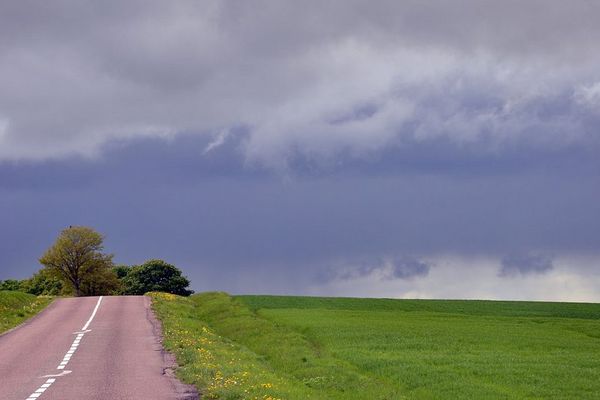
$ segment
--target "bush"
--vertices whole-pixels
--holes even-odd
[[[150,260],[140,266],[131,267],[122,280],[123,288],[123,294],[138,295],[142,295],[148,292],[165,292],[183,296],[189,296],[194,292],[188,289],[190,282],[186,277],[182,275],[181,271],[174,266],[162,260]]]
[[[65,285],[63,283],[61,279],[51,274],[46,270],[42,269],[24,282],[22,286],[27,293],[38,295],[47,295],[51,296],[70,295],[72,291]]]
[[[113,269],[107,268],[103,268],[97,270],[92,273],[88,274],[82,279],[81,286],[81,293],[85,296],[112,295],[116,295],[122,293],[122,284]]]
[[[24,288],[24,280],[19,281],[21,280],[7,279],[9,280],[0,281],[0,290],[11,291],[25,291]]]
[[[118,265],[112,268],[113,271],[116,275],[118,279],[121,279],[125,278],[131,269],[132,268],[126,265]]]

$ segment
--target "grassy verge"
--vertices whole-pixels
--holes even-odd
[[[45,297],[37,297],[33,295],[15,291],[0,291],[0,334],[18,325],[39,312],[50,303],[51,298]]]
[[[346,361],[333,357],[317,343],[313,343],[300,333],[258,316],[241,302],[223,293],[206,293],[186,298],[170,295],[152,293],[153,307],[162,322],[166,348],[175,353],[180,366],[177,374],[184,382],[195,384],[206,399],[250,399],[257,400],[294,399],[396,399],[403,398],[388,382],[360,369]]]
[[[186,298],[154,293],[154,307],[164,324],[166,347],[175,353],[181,366],[178,374],[185,382],[195,384],[206,398],[219,399],[434,399],[598,399],[600,385],[600,304],[467,301],[441,301],[323,298],[273,296],[229,296],[223,293],[206,293]]]

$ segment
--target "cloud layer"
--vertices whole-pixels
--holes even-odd
[[[118,263],[140,263],[149,258],[163,258],[182,268],[192,280],[196,290],[227,290],[235,293],[246,292],[405,297],[428,296],[594,300],[590,293],[597,289],[600,208],[597,175],[600,159],[569,151],[552,155],[531,153],[488,159],[447,146],[442,149],[410,146],[405,153],[392,152],[381,159],[352,161],[317,172],[311,163],[295,163],[296,174],[289,180],[268,171],[248,168],[240,157],[237,144],[246,134],[234,135],[217,150],[201,155],[212,139],[195,135],[179,136],[166,144],[160,139],[142,139],[124,144],[113,144],[99,160],[72,159],[48,162],[0,165],[0,237],[0,279],[27,277],[40,267],[36,261],[64,226],[80,224],[92,226],[107,236],[106,250],[115,253]],[[553,255],[551,271],[537,258]]]
[[[94,156],[110,140],[149,136],[169,137],[184,132],[217,136],[241,126],[249,128],[242,155],[246,160],[278,168],[289,167],[290,159],[298,155],[327,162],[343,153],[365,158],[390,146],[400,146],[406,141],[430,141],[442,138],[461,145],[477,143],[492,151],[512,146],[554,147],[598,145],[600,58],[598,52],[600,7],[592,2],[455,2],[377,2],[351,1],[322,3],[209,1],[205,2],[86,2],[61,1],[40,7],[29,1],[0,5],[0,49],[4,57],[0,65],[0,159],[45,159],[77,154]]]

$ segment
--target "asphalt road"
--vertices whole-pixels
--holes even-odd
[[[193,399],[198,398],[190,388],[180,383],[168,373],[172,363],[171,357],[163,352],[159,340],[159,328],[149,307],[150,299],[143,296],[119,296],[115,297],[91,297],[58,299],[40,314],[18,328],[0,337],[0,400],[106,400]]]

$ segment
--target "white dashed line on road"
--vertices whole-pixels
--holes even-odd
[[[71,346],[56,369],[63,370],[66,366],[77,349],[84,335],[92,330],[87,329],[93,320],[100,306],[103,296],[100,296],[90,317],[79,332],[75,332],[76,336]],[[25,400],[37,400],[56,380],[56,378],[70,373],[72,371],[64,371],[60,374],[54,375],[56,377],[49,378]]]
[[[40,386],[36,391],[29,396],[27,400],[34,400],[40,397],[56,380],[55,378],[48,378],[45,383]]]

